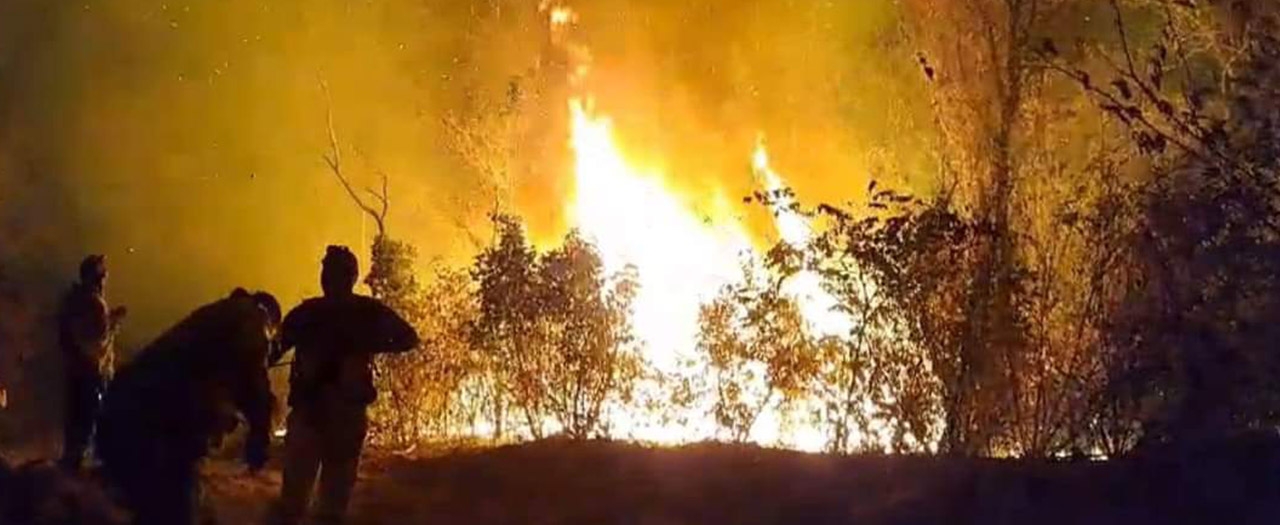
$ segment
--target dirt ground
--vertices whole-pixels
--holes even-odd
[[[548,442],[483,450],[458,451],[429,458],[415,458],[372,452],[363,466],[351,515],[352,524],[625,524],[648,525],[789,524],[856,524],[1127,523],[1280,523],[1280,455],[1273,450],[1241,447],[1171,459],[1156,458],[1098,463],[1042,463],[914,457],[836,457],[727,445],[701,445],[664,449],[605,442],[578,443]],[[253,478],[230,460],[213,460],[207,465],[206,496],[222,524],[258,523],[280,483],[278,464]]]

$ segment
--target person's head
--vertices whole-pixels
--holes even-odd
[[[278,339],[282,317],[282,313],[280,305],[274,296],[269,293],[262,291],[254,292],[252,296],[255,303],[262,311],[266,313],[268,323],[266,329],[268,339],[272,349],[279,343]]]
[[[108,274],[105,261],[105,256],[96,254],[85,257],[80,264],[79,271],[79,281],[84,285],[100,289],[104,287]]]
[[[268,320],[272,326],[278,326],[282,318],[282,313],[280,305],[276,298],[271,294],[263,291],[259,291],[252,294],[254,302],[267,314]]]
[[[358,276],[358,263],[354,254],[346,246],[330,245],[327,249],[322,263],[321,284],[325,296],[340,296],[352,294]]]
[[[243,288],[236,288],[231,293],[229,298],[238,300],[248,299],[252,300],[256,306],[266,314],[267,320],[272,327],[281,323],[282,313],[280,305],[276,298],[270,293],[263,291],[250,292]]]
[[[271,347],[278,343],[277,339],[279,335],[280,324],[282,320],[282,311],[278,300],[270,293],[263,291],[250,292],[242,288],[237,288],[230,294],[229,299],[236,300],[251,300],[254,304],[265,316],[264,331]]]

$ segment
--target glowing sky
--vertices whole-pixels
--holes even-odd
[[[132,308],[125,343],[144,341],[192,307],[239,285],[270,289],[287,304],[316,291],[316,261],[328,242],[364,245],[372,233],[323,165],[325,101],[317,81],[330,85],[335,122],[355,179],[368,184],[381,169],[392,178],[392,233],[415,243],[423,257],[463,262],[472,249],[460,226],[483,225],[483,177],[449,152],[443,117],[491,111],[518,86],[522,119],[514,165],[514,202],[538,243],[552,243],[567,226],[574,188],[566,59],[552,42],[536,1],[442,0],[271,2],[236,0],[217,2],[11,0],[0,5],[0,236],[0,289],[33,307],[46,307],[86,251],[105,252],[114,268],[112,294]],[[870,172],[911,173],[928,160],[911,131],[922,127],[921,87],[910,50],[899,44],[891,3],[766,0],[709,2],[600,0],[572,3],[584,20],[574,36],[590,47],[594,66],[588,84],[597,111],[611,119],[611,132],[633,163],[662,174],[662,186],[703,215],[731,215],[742,221],[723,243],[760,242],[777,234],[763,210],[743,207],[738,200],[758,186],[749,159],[759,133],[766,133],[775,167],[804,199],[856,197]]]

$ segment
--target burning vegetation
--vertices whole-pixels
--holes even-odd
[[[93,145],[91,153],[70,155],[41,99],[74,96],[40,89],[53,79],[32,36],[0,34],[0,79],[37,78],[0,87],[0,231],[0,304],[0,445],[33,440],[34,417],[50,407],[40,389],[50,267],[86,245],[105,245],[121,255],[121,302],[140,302],[141,321],[122,337],[124,354],[158,321],[225,280],[253,281],[291,301],[309,289],[292,265],[328,241],[370,247],[365,286],[419,331],[419,351],[377,357],[370,440],[401,451],[434,441],[474,440],[497,444],[562,436],[572,440],[607,438],[673,445],[710,439],[842,454],[873,452],[1032,458],[1103,458],[1277,433],[1280,422],[1280,107],[1280,14],[1270,2],[1125,0],[907,0],[878,8],[794,7],[792,2],[661,2],[626,10],[644,23],[606,19],[608,9],[547,1],[426,2],[428,15],[467,23],[438,44],[457,51],[445,71],[399,79],[400,65],[370,64],[394,101],[411,100],[415,81],[448,84],[431,106],[395,107],[398,116],[380,122],[377,90],[364,90],[354,73],[316,69],[288,89],[308,93],[287,130],[308,140],[278,139],[252,124],[252,148],[235,136],[238,123],[173,139],[164,159],[145,161],[128,105],[63,108],[79,124],[68,142]],[[0,32],[21,12],[60,29],[118,27],[85,15],[20,3],[0,8]],[[858,27],[856,52],[895,65],[831,68],[833,24],[850,31],[857,13],[876,27]],[[167,5],[138,18],[104,5],[115,24],[183,28],[190,11]],[[738,33],[723,47],[690,45],[688,19],[708,25],[721,13]],[[156,96],[182,107],[235,69],[217,62],[204,79]],[[104,82],[114,102],[124,99],[133,82],[160,91],[161,80],[114,71]],[[422,138],[434,143],[431,166],[454,177],[414,178]],[[822,81],[875,74],[857,100]],[[224,154],[238,159],[226,173],[199,167],[201,157]],[[768,31],[771,16],[801,35],[795,48]],[[188,272],[171,288],[152,264]],[[304,182],[262,173],[246,165],[307,174]],[[384,42],[361,42],[353,53],[382,56]],[[660,85],[664,75],[699,75],[698,83]],[[153,185],[155,201],[129,194],[128,184]],[[253,160],[278,153],[314,161]],[[157,169],[129,180],[120,175],[140,166]],[[243,46],[259,39],[261,28],[247,27]],[[164,178],[189,175],[200,185],[185,186]],[[629,43],[646,49],[642,69]],[[627,34],[613,39],[598,34],[612,27]],[[876,120],[862,131],[849,119]]]
[[[1114,457],[1143,444],[1177,443],[1273,429],[1266,402],[1275,384],[1266,318],[1274,307],[1271,223],[1275,169],[1267,140],[1277,111],[1267,98],[1276,50],[1271,14],[1228,31],[1222,9],[1180,7],[1157,11],[1114,3],[1009,3],[959,11],[949,5],[903,5],[911,20],[946,20],[936,28],[905,25],[917,44],[921,79],[933,89],[941,173],[935,190],[922,195],[870,181],[861,200],[805,206],[771,164],[763,137],[743,157],[756,187],[745,203],[766,210],[773,234],[764,242],[745,226],[733,201],[721,193],[691,201],[661,167],[650,168],[623,149],[611,119],[594,103],[592,53],[573,36],[583,18],[565,4],[541,5],[568,81],[567,110],[572,196],[563,209],[571,231],[557,242],[533,242],[510,195],[495,189],[488,238],[476,236],[479,252],[467,269],[442,265],[420,286],[412,276],[411,252],[374,250],[373,291],[419,321],[429,343],[419,355],[391,358],[381,368],[390,397],[379,406],[379,439],[404,446],[435,438],[537,439],[553,434],[676,443],[712,438],[821,451],[945,452],[979,456]],[[454,122],[459,144],[488,143],[489,149],[455,149],[473,161],[480,151],[514,153],[517,134]],[[1097,42],[1047,31],[1047,20],[1063,16],[1107,19],[1106,38]],[[1201,68],[1228,43],[1240,65],[1230,70]],[[992,31],[977,34],[951,25],[980,14]],[[1153,24],[1163,29],[1139,37],[1133,27]]]

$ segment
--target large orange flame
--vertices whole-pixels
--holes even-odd
[[[661,173],[633,168],[616,145],[609,119],[595,115],[583,100],[575,98],[570,101],[571,125],[571,147],[574,154],[576,193],[571,208],[571,222],[597,243],[607,268],[616,271],[629,264],[637,268],[641,284],[635,307],[635,328],[648,345],[649,357],[660,366],[672,365],[680,350],[690,350],[697,331],[696,323],[699,305],[712,298],[721,287],[740,278],[740,257],[751,249],[747,236],[738,223],[732,220],[725,201],[704,206],[711,214],[700,218],[665,185]]]
[[[598,114],[587,97],[570,97],[570,145],[574,158],[575,194],[568,208],[568,221],[597,244],[607,270],[616,272],[630,265],[637,269],[640,282],[633,320],[637,335],[645,345],[646,357],[661,370],[674,371],[681,355],[689,355],[696,345],[698,310],[726,285],[742,280],[742,264],[760,265],[742,223],[735,217],[729,199],[721,194],[702,199],[695,208],[668,185],[660,170],[644,168],[629,160],[617,143],[609,117]],[[790,279],[786,290],[798,299],[809,327],[822,336],[847,333],[849,321],[833,311],[835,300],[821,288],[818,276],[807,272]],[[820,450],[825,439],[813,426],[803,425],[784,434],[781,414],[763,413],[751,437],[759,443],[779,443],[806,450]],[[571,83],[580,84],[589,71],[589,52],[568,42],[564,32],[578,21],[576,13],[566,7],[544,5],[557,43],[570,49],[579,59],[571,70]],[[694,428],[640,428],[630,414],[616,414],[620,429],[642,439],[670,443],[696,439],[710,425],[710,421],[693,422]],[[775,213],[781,239],[796,246],[806,244],[812,234],[807,218],[781,207]],[[752,156],[754,172],[766,190],[774,191],[786,187],[783,179],[771,166],[762,140]]]

